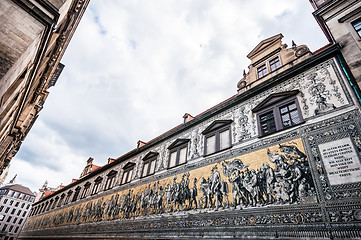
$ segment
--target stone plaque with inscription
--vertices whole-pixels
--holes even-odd
[[[361,181],[361,164],[351,140],[349,137],[322,144],[319,145],[319,147],[326,171],[331,185],[343,184],[357,182]]]

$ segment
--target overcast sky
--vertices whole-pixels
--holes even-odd
[[[313,10],[308,0],[181,0],[92,0],[62,60],[65,67],[56,85],[49,90],[50,94],[40,115],[12,162],[7,180],[18,174],[16,182],[27,186],[33,191],[37,191],[46,180],[54,187],[62,183],[66,185],[70,183],[72,178],[78,178],[89,157],[93,157],[96,165],[104,165],[109,157],[116,158],[135,148],[138,140],[148,141],[182,122],[184,113],[189,113],[194,116],[237,93],[237,82],[241,79],[243,71],[250,63],[246,56],[261,40],[280,33],[284,35],[283,42],[290,46],[293,39],[298,45],[307,44],[312,52],[328,43],[312,15]]]

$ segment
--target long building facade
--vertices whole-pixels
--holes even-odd
[[[252,61],[249,70],[237,84],[238,94],[197,116],[185,115],[183,124],[146,143],[140,141],[137,148],[93,171],[89,160],[80,179],[35,203],[19,239],[115,239],[175,239],[265,238],[361,238],[361,133],[361,115],[358,94],[352,86],[355,82],[350,76],[338,44],[331,44],[313,53],[304,45],[287,47],[282,41],[282,35],[278,34],[259,43],[247,56]]]
[[[0,130],[0,185],[5,179],[10,162],[18,151],[21,145],[37,118],[48,96],[50,87],[54,86],[64,66],[60,61],[90,0],[0,0],[0,7]]]

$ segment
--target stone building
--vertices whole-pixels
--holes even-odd
[[[341,46],[341,51],[345,59],[348,66],[351,70],[353,76],[349,76],[355,78],[359,88],[361,87],[361,2],[357,0],[310,0],[311,3],[315,10],[314,15],[321,28],[325,34],[330,43],[339,43]]]
[[[23,186],[18,184],[10,184],[0,188],[0,238],[3,240],[15,240],[20,232],[27,218],[31,208],[32,204],[34,201],[35,197],[29,188]]]
[[[353,74],[344,67],[345,63],[338,44],[332,44],[312,53],[307,46],[293,43],[289,47],[282,42],[282,33],[261,41],[247,56],[252,61],[249,70],[237,84],[238,93],[220,104],[194,117],[185,113],[183,123],[148,142],[139,141],[136,148],[116,159],[110,159],[106,165],[93,170],[91,157],[79,179],[35,203],[19,239],[71,238],[88,239],[92,238],[107,239],[113,238],[158,239],[184,238],[188,239],[203,238],[207,239],[252,237],[261,238],[360,238],[361,216],[361,134],[361,114],[357,94],[348,77]]]
[[[89,0],[53,0],[43,1],[37,0],[33,1],[27,0],[1,0],[0,5],[0,109],[0,176],[9,165],[10,161],[17,151],[37,117],[49,93],[48,89],[55,84],[64,66],[60,61],[69,42],[84,12]]]

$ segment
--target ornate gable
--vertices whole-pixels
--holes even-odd
[[[143,160],[147,160],[151,158],[155,157],[159,155],[159,153],[155,152],[151,152],[147,153],[144,157]]]
[[[178,139],[174,141],[168,148],[169,149],[175,148],[181,145],[188,143],[190,140],[188,139]]]
[[[206,134],[210,132],[213,132],[215,130],[228,125],[234,121],[231,120],[217,120],[215,121],[206,128],[202,133],[202,134]]]
[[[103,178],[100,176],[98,176],[95,180],[95,182],[98,182],[102,180]]]
[[[111,176],[117,174],[117,171],[113,170],[111,170],[107,175],[107,176]]]
[[[252,57],[263,51],[276,42],[280,42],[281,44],[281,38],[282,40],[283,36],[282,34],[278,34],[274,36],[261,41],[247,56],[250,59],[252,59]]]
[[[268,107],[273,105],[276,103],[295,95],[300,91],[298,90],[291,90],[293,91],[288,91],[284,92],[276,93],[270,95],[260,103],[253,109],[252,108],[252,112],[257,112]]]
[[[129,162],[125,164],[123,168],[123,169],[127,169],[135,166],[135,163],[131,162]]]

